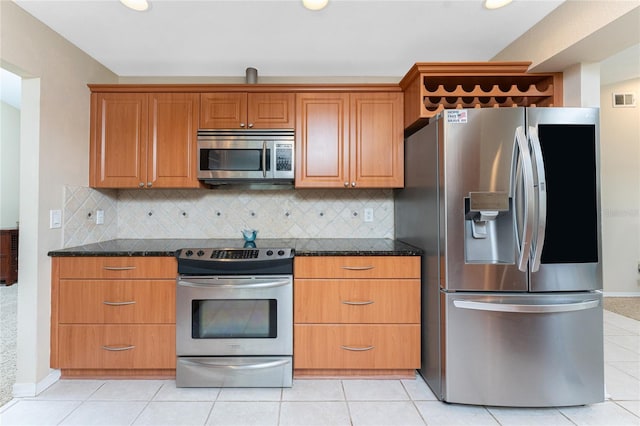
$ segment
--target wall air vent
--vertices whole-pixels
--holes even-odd
[[[613,107],[635,107],[635,93],[613,93]]]

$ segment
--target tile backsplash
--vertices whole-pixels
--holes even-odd
[[[227,189],[207,190],[202,189],[176,190],[163,189],[145,190],[96,190],[89,188],[67,187],[65,191],[64,230],[64,246],[68,247],[116,238],[239,238],[241,229],[250,228],[259,229],[258,238],[393,238],[394,230],[393,194],[392,190],[244,190]],[[95,225],[95,212],[98,208],[105,211],[105,225]],[[372,209],[373,222],[365,222],[364,209]]]

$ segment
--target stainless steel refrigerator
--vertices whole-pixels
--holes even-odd
[[[405,188],[395,192],[395,237],[425,250],[422,260],[422,351],[421,374],[439,399],[454,403],[527,407],[580,405],[604,401],[603,337],[599,176],[599,110],[588,108],[502,108],[447,110],[430,120],[428,125],[405,139]]]

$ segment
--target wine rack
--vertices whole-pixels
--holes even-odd
[[[532,107],[562,106],[562,73],[526,73],[531,62],[464,62],[462,63],[416,63],[399,83],[405,94],[405,128],[422,125],[444,109],[517,107],[521,106]]]

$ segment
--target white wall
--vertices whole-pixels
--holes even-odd
[[[603,254],[603,271],[605,295],[640,295],[640,274],[637,269],[640,258],[640,103],[637,98],[640,94],[640,78],[604,86],[601,89],[601,164],[602,202]],[[635,94],[637,105],[633,107],[612,107],[612,93],[631,93]]]
[[[20,233],[18,312],[18,368],[14,395],[35,395],[51,380],[49,363],[50,329],[50,259],[46,254],[51,250],[61,248],[63,243],[61,229],[48,229],[50,209],[62,209],[64,198],[64,184],[88,185],[89,95],[88,83],[116,83],[117,76],[10,1],[2,0],[0,4],[0,59],[2,67],[23,77],[21,116],[20,167]]]
[[[19,146],[20,128],[20,110],[4,102],[0,102],[0,218],[0,228],[15,228],[19,219]]]

